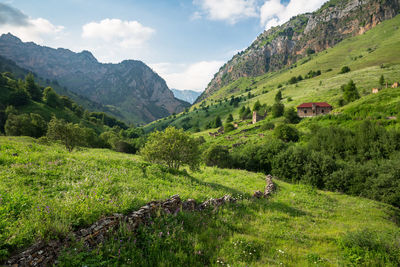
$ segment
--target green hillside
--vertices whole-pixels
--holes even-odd
[[[362,35],[346,39],[334,47],[301,60],[288,68],[280,71],[266,74],[262,76],[242,78],[222,88],[207,99],[193,106],[189,112],[155,122],[145,126],[145,130],[156,129],[162,129],[170,125],[195,131],[197,127],[201,130],[219,114],[223,121],[229,113],[233,114],[235,119],[238,120],[238,111],[243,105],[252,107],[256,101],[269,105],[273,104],[276,93],[281,90],[283,97],[283,103],[288,107],[294,107],[304,102],[318,102],[322,101],[330,103],[335,108],[339,108],[338,102],[342,95],[340,87],[351,79],[356,83],[359,93],[363,96],[370,95],[372,88],[380,87],[378,82],[381,75],[383,75],[389,86],[400,79],[400,15],[393,19],[384,22]],[[304,78],[309,72],[321,70],[321,75],[292,84],[288,84],[289,79],[300,75]],[[241,97],[241,101],[236,108],[229,104],[232,96]],[[343,66],[347,66],[352,70],[344,74],[338,74]],[[381,115],[386,116],[396,115],[391,111]],[[336,112],[340,112],[349,108],[345,106]],[[362,101],[351,104],[351,106],[362,104]],[[380,106],[386,104],[379,101]],[[393,98],[390,102],[396,102]],[[253,96],[248,98],[249,93]],[[393,93],[397,97],[397,93]]]
[[[125,265],[144,266],[186,265],[205,266],[228,265],[232,266],[299,265],[324,266],[358,264],[396,266],[400,261],[398,241],[400,234],[398,226],[400,211],[388,205],[369,200],[316,190],[309,186],[293,185],[277,180],[278,190],[270,199],[253,200],[251,194],[265,186],[264,175],[243,171],[212,168],[205,168],[195,173],[184,171],[172,172],[161,166],[144,163],[138,156],[116,153],[108,150],[86,149],[65,154],[65,149],[58,145],[47,146],[38,144],[36,140],[28,138],[0,137],[0,192],[1,196],[0,223],[1,230],[0,241],[3,260],[18,248],[26,247],[36,240],[62,238],[70,231],[93,222],[102,216],[116,212],[126,213],[153,199],[164,199],[177,193],[184,199],[193,198],[200,201],[229,194],[240,199],[238,203],[226,206],[216,211],[209,210],[204,213],[180,213],[175,217],[159,217],[151,227],[142,227],[137,234],[121,230],[95,250],[87,251],[79,243],[64,251],[59,259],[60,266],[80,265],[95,266]]]

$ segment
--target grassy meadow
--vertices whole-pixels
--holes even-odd
[[[58,262],[62,266],[78,265],[83,266],[175,266],[179,265],[210,266],[259,266],[272,265],[325,266],[369,264],[395,266],[400,262],[399,231],[399,210],[388,205],[365,199],[316,190],[309,186],[295,185],[277,181],[278,191],[268,200],[253,200],[250,195],[256,190],[262,190],[265,185],[264,175],[244,171],[202,167],[201,172],[173,171],[141,161],[140,157],[99,149],[82,149],[69,153],[59,144],[48,145],[40,144],[35,139],[22,137],[0,137],[0,223],[1,231],[0,242],[3,260],[14,251],[28,246],[36,241],[63,238],[69,231],[94,222],[102,216],[117,212],[126,213],[139,207],[150,200],[163,199],[178,193],[183,199],[193,198],[199,201],[230,194],[240,199],[238,203],[225,206],[217,211],[208,211],[204,213],[181,213],[174,217],[158,217],[150,227],[141,227],[137,233],[128,232],[124,226],[108,240],[95,250],[87,251],[78,243],[63,252]]]

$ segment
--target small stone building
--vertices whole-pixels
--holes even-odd
[[[314,103],[304,103],[298,106],[297,109],[298,116],[303,118],[304,117],[312,117],[314,116],[327,114],[331,112],[333,108],[331,105],[325,102],[318,102]]]
[[[392,86],[392,88],[398,88],[400,86],[399,82],[395,82]]]
[[[266,116],[267,115],[266,113],[263,115],[258,114],[258,112],[257,111],[253,111],[252,122],[252,124],[254,124],[258,122],[259,121],[263,120]]]
[[[377,94],[379,91],[379,89],[377,88],[372,88],[372,92],[373,94]]]

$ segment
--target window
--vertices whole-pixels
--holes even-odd
[[[304,110],[305,115],[307,112],[307,110]]]
[[[321,113],[324,113],[324,110],[322,108]]]

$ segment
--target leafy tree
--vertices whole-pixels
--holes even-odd
[[[49,106],[55,108],[61,106],[61,102],[59,97],[54,90],[50,87],[46,87],[44,90],[43,97],[43,101]]]
[[[285,110],[284,115],[284,116],[289,123],[291,123],[295,124],[299,122],[300,120],[300,118],[297,113],[295,109],[291,108],[289,108]]]
[[[281,124],[275,128],[274,133],[277,138],[285,142],[297,142],[299,139],[299,133],[296,128],[293,127],[286,124]]]
[[[28,104],[30,99],[28,94],[24,89],[20,89],[18,88],[10,94],[8,102],[11,105],[19,107],[19,106],[23,106],[27,104]]]
[[[227,123],[229,123],[233,121],[233,115],[231,114],[229,114],[226,120]]]
[[[259,101],[260,100],[257,100],[254,105],[253,107],[253,111],[259,111],[262,106],[261,105]]]
[[[274,123],[270,122],[268,122],[264,123],[261,127],[261,130],[265,131],[269,130],[273,130],[275,126]]]
[[[228,149],[226,147],[218,145],[216,145],[209,147],[204,153],[204,161],[207,166],[217,166],[220,168],[229,168],[231,165],[231,157],[230,157]]]
[[[32,73],[29,73],[25,78],[25,87],[27,91],[33,100],[38,101],[40,101],[42,97],[42,93],[40,89],[36,83],[35,85],[34,77]]]
[[[283,115],[284,111],[284,104],[280,102],[276,102],[272,107],[272,110],[271,111],[274,118],[281,117]]]
[[[84,133],[82,128],[77,124],[70,123],[66,123],[64,120],[53,117],[48,125],[47,136],[50,140],[59,140],[65,145],[66,149],[70,152],[77,146],[84,144]]]
[[[379,81],[379,83],[382,87],[385,83],[385,80],[383,75],[381,75]]]
[[[7,85],[7,78],[5,78],[0,72],[0,86],[2,87],[6,85]]]
[[[46,133],[47,128],[47,124],[46,122],[41,115],[33,113],[31,113],[30,116],[32,128],[32,132],[30,136],[37,138],[38,138],[45,135]]]
[[[360,98],[358,91],[354,82],[352,81],[354,80],[350,80],[347,85],[342,86],[343,95],[343,99],[347,102],[351,102],[355,100]]]
[[[290,78],[288,82],[289,84],[293,84],[297,83],[298,79],[297,81],[297,77],[294,76]]]
[[[198,144],[195,139],[181,129],[177,129],[173,127],[169,127],[163,132],[156,131],[150,134],[147,142],[141,151],[141,154],[145,160],[156,163],[164,164],[170,168],[177,169],[184,165],[188,165],[192,169],[197,169],[199,165],[200,157]]]
[[[300,75],[297,77],[297,81],[302,81],[303,79],[304,78]]]
[[[340,71],[339,74],[343,74],[349,72],[350,72],[350,68],[347,66],[343,66]]]
[[[6,135],[11,136],[32,136],[32,128],[31,119],[29,115],[27,114],[15,115],[17,114],[10,114],[8,117],[4,127]]]
[[[215,120],[214,124],[215,128],[223,126],[222,125],[222,121],[220,116],[218,115]]]
[[[282,94],[280,90],[279,90],[277,94],[275,96],[275,102],[278,102],[282,100]]]

